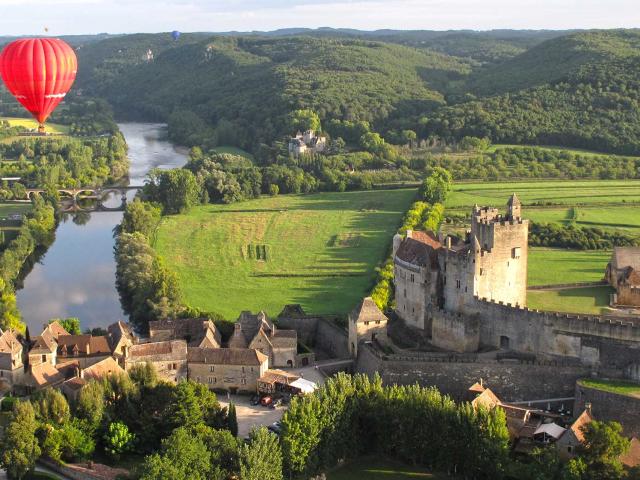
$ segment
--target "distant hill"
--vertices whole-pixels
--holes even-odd
[[[176,110],[189,110],[213,127],[223,120],[245,138],[233,144],[247,148],[261,141],[270,141],[284,134],[283,121],[291,109],[314,108],[321,117],[382,121],[393,112],[431,110],[444,103],[443,90],[450,81],[462,78],[471,70],[465,62],[439,53],[379,42],[350,39],[299,37],[213,37],[204,41],[189,36],[177,46],[162,37],[150,35],[135,35],[111,39],[84,47],[79,52],[83,72],[78,79],[78,87],[109,100],[119,115],[167,120]],[[149,48],[154,52],[154,59],[147,62],[146,53]]]

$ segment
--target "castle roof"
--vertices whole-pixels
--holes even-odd
[[[386,322],[387,318],[378,307],[371,297],[365,297],[355,308],[350,314],[350,318],[357,323],[360,323],[374,321],[381,321]]]
[[[432,234],[418,231],[407,231],[407,238],[403,240],[396,253],[397,257],[405,262],[421,266],[425,266],[429,265],[433,268],[437,268],[437,250],[441,249],[442,245]]]
[[[509,206],[521,206],[521,202],[517,196],[515,192],[510,196],[510,197],[507,204]]]
[[[615,247],[613,254],[613,263],[616,269],[621,270],[629,267],[640,270],[640,247]]]

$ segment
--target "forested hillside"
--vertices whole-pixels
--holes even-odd
[[[374,122],[384,120],[395,110],[412,114],[444,104],[442,92],[449,81],[457,79],[469,72],[469,67],[461,61],[438,53],[378,42],[347,39],[323,39],[304,37],[270,38],[245,37],[241,38],[215,37],[206,41],[163,50],[163,40],[159,40],[152,49],[159,52],[152,61],[129,62],[126,54],[112,55],[95,66],[90,62],[103,56],[93,54],[96,48],[115,50],[111,44],[123,42],[124,38],[108,40],[80,51],[80,61],[86,72],[78,81],[78,86],[109,100],[120,115],[168,120],[172,114],[196,116],[190,123],[194,132],[216,126],[222,143],[229,143],[249,149],[262,142],[270,142],[289,132],[285,125],[286,116],[294,109],[312,108],[324,119],[333,118]],[[150,44],[147,38],[140,36],[127,51],[139,60]]]
[[[303,109],[313,109],[328,133],[344,137],[348,148],[361,148],[360,136],[350,140],[330,127],[337,121],[368,122],[367,130],[380,133],[387,143],[406,143],[412,138],[439,145],[456,145],[464,136],[487,137],[494,143],[502,142],[576,147],[629,155],[640,155],[640,118],[637,113],[640,90],[640,32],[632,30],[562,32],[544,31],[514,31],[466,32],[320,30],[291,29],[285,31],[245,34],[184,34],[176,43],[168,33],[115,36],[97,40],[78,38],[77,51],[81,65],[74,91],[108,100],[120,118],[168,121],[172,140],[187,145],[233,145],[257,154],[261,149],[274,159],[283,152],[282,143],[291,132],[290,113]]]

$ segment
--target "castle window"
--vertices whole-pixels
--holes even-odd
[[[378,320],[374,322],[376,323],[374,324],[379,325],[380,323],[380,321]]]
[[[215,378],[213,377],[208,377],[208,383],[211,384],[215,383]]]
[[[370,322],[368,321],[366,321],[364,322],[365,326],[369,325]]]
[[[517,259],[519,259],[521,254],[521,248],[519,247],[514,247],[512,250],[512,258]]]
[[[212,374],[215,370],[215,367],[213,366],[214,365],[210,366],[210,371]]]
[[[46,355],[42,355],[41,358],[42,356],[42,362],[45,363],[46,363],[47,359],[46,360]]]
[[[404,293],[403,291],[404,294],[405,299],[406,297],[406,289],[404,289]]]
[[[241,385],[246,385],[246,380],[247,379],[243,378],[241,380]]]
[[[411,274],[411,281],[413,284],[414,280],[414,274]]]
[[[458,290],[461,286],[461,282],[460,280],[456,280],[456,288],[458,288]]]
[[[480,268],[479,275],[482,276],[484,272],[484,269],[482,268]]]

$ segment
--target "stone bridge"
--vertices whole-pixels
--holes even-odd
[[[124,209],[126,205],[128,191],[139,191],[143,186],[105,186],[101,187],[90,187],[68,188],[57,189],[61,199],[60,210],[66,212],[89,211],[120,211]],[[31,200],[34,196],[43,194],[46,189],[34,188],[27,188],[24,200]],[[109,207],[104,205],[105,200],[112,195],[121,197],[121,204],[116,207]],[[89,206],[84,206],[79,204],[79,200],[94,200],[93,205]]]

